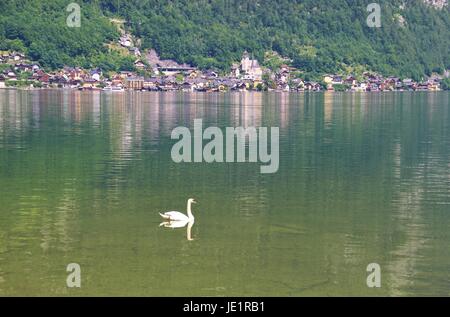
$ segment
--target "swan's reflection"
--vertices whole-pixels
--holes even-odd
[[[171,228],[173,229],[182,228],[186,226],[187,226],[187,240],[190,241],[195,240],[192,238],[191,231],[194,224],[194,220],[190,220],[192,221],[165,221],[160,224],[160,227],[164,226],[166,228]]]

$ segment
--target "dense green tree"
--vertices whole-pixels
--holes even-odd
[[[32,59],[38,61],[46,68],[59,68],[65,65],[90,67],[99,66],[101,62],[107,63],[110,69],[118,70],[127,63],[126,68],[129,68],[129,58],[113,56],[104,44],[117,39],[119,35],[116,27],[110,23],[108,18],[104,16],[99,9],[96,1],[78,1],[81,8],[81,28],[67,27],[66,20],[70,13],[66,11],[67,5],[73,1],[57,0],[1,0],[0,5],[0,50],[6,50],[21,51],[25,53]]]
[[[450,78],[446,78],[442,80],[441,83],[441,89],[444,90],[450,90]]]
[[[193,64],[202,68],[215,68],[226,71],[233,62],[239,60],[245,49],[261,61],[266,51],[274,51],[293,60],[293,64],[315,77],[320,73],[343,72],[356,69],[373,70],[385,74],[419,79],[433,72],[440,72],[450,68],[450,14],[448,6],[440,10],[425,5],[422,0],[381,0],[381,28],[369,28],[366,23],[368,1],[358,0],[164,0],[114,0],[78,1],[82,9],[81,28],[70,28],[66,26],[68,0],[1,0],[0,5],[0,49],[23,49],[47,67],[53,68],[68,65],[100,66],[108,70],[130,68],[129,60],[108,51],[104,44],[117,39],[120,34],[107,18],[119,17],[127,20],[125,28],[142,39],[142,49],[155,48],[162,57]]]

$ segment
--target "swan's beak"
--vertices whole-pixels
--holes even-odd
[[[191,202],[195,204],[198,202],[194,200]]]

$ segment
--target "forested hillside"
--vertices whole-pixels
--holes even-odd
[[[54,69],[65,65],[80,66],[87,68],[98,66],[108,69],[132,68],[134,60],[108,51],[104,44],[116,39],[120,36],[117,30],[102,13],[98,5],[89,1],[80,2],[82,18],[80,28],[67,28],[66,20],[70,13],[66,11],[67,5],[74,1],[60,0],[0,0],[0,50],[10,49],[24,52],[32,59],[38,61],[44,66]]]
[[[155,48],[163,58],[170,58],[205,68],[227,69],[233,61],[238,61],[245,49],[262,61],[265,51],[273,50],[293,60],[293,65],[311,74],[343,72],[349,72],[355,69],[373,70],[388,75],[419,78],[424,75],[450,68],[450,14],[448,5],[442,11],[426,5],[420,0],[381,0],[381,28],[369,28],[366,24],[367,13],[366,8],[371,1],[353,0],[251,0],[113,0],[79,1],[82,8],[82,28],[67,28],[65,21],[68,14],[64,9],[72,1],[56,0],[1,0],[0,5],[0,48],[22,47],[33,57],[50,67],[57,67],[64,64],[92,65],[125,68],[130,62],[107,51],[103,44],[118,37],[117,29],[109,23],[108,17],[121,17],[127,20],[127,26],[135,36],[142,38],[142,48]]]

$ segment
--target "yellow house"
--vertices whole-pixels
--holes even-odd
[[[90,89],[94,88],[94,85],[93,84],[88,82],[84,82],[82,85],[82,88],[85,89]]]
[[[325,75],[323,81],[327,84],[331,84],[333,82],[333,78],[332,77],[327,75],[326,77]]]
[[[253,83],[253,87],[254,89],[258,88],[258,85],[263,84],[263,82],[258,80],[255,80]]]
[[[201,73],[197,70],[192,71],[189,75],[189,78],[197,78],[200,74]]]
[[[434,83],[432,85],[431,83],[428,87],[429,90],[432,91],[440,91],[440,88],[438,84]]]

